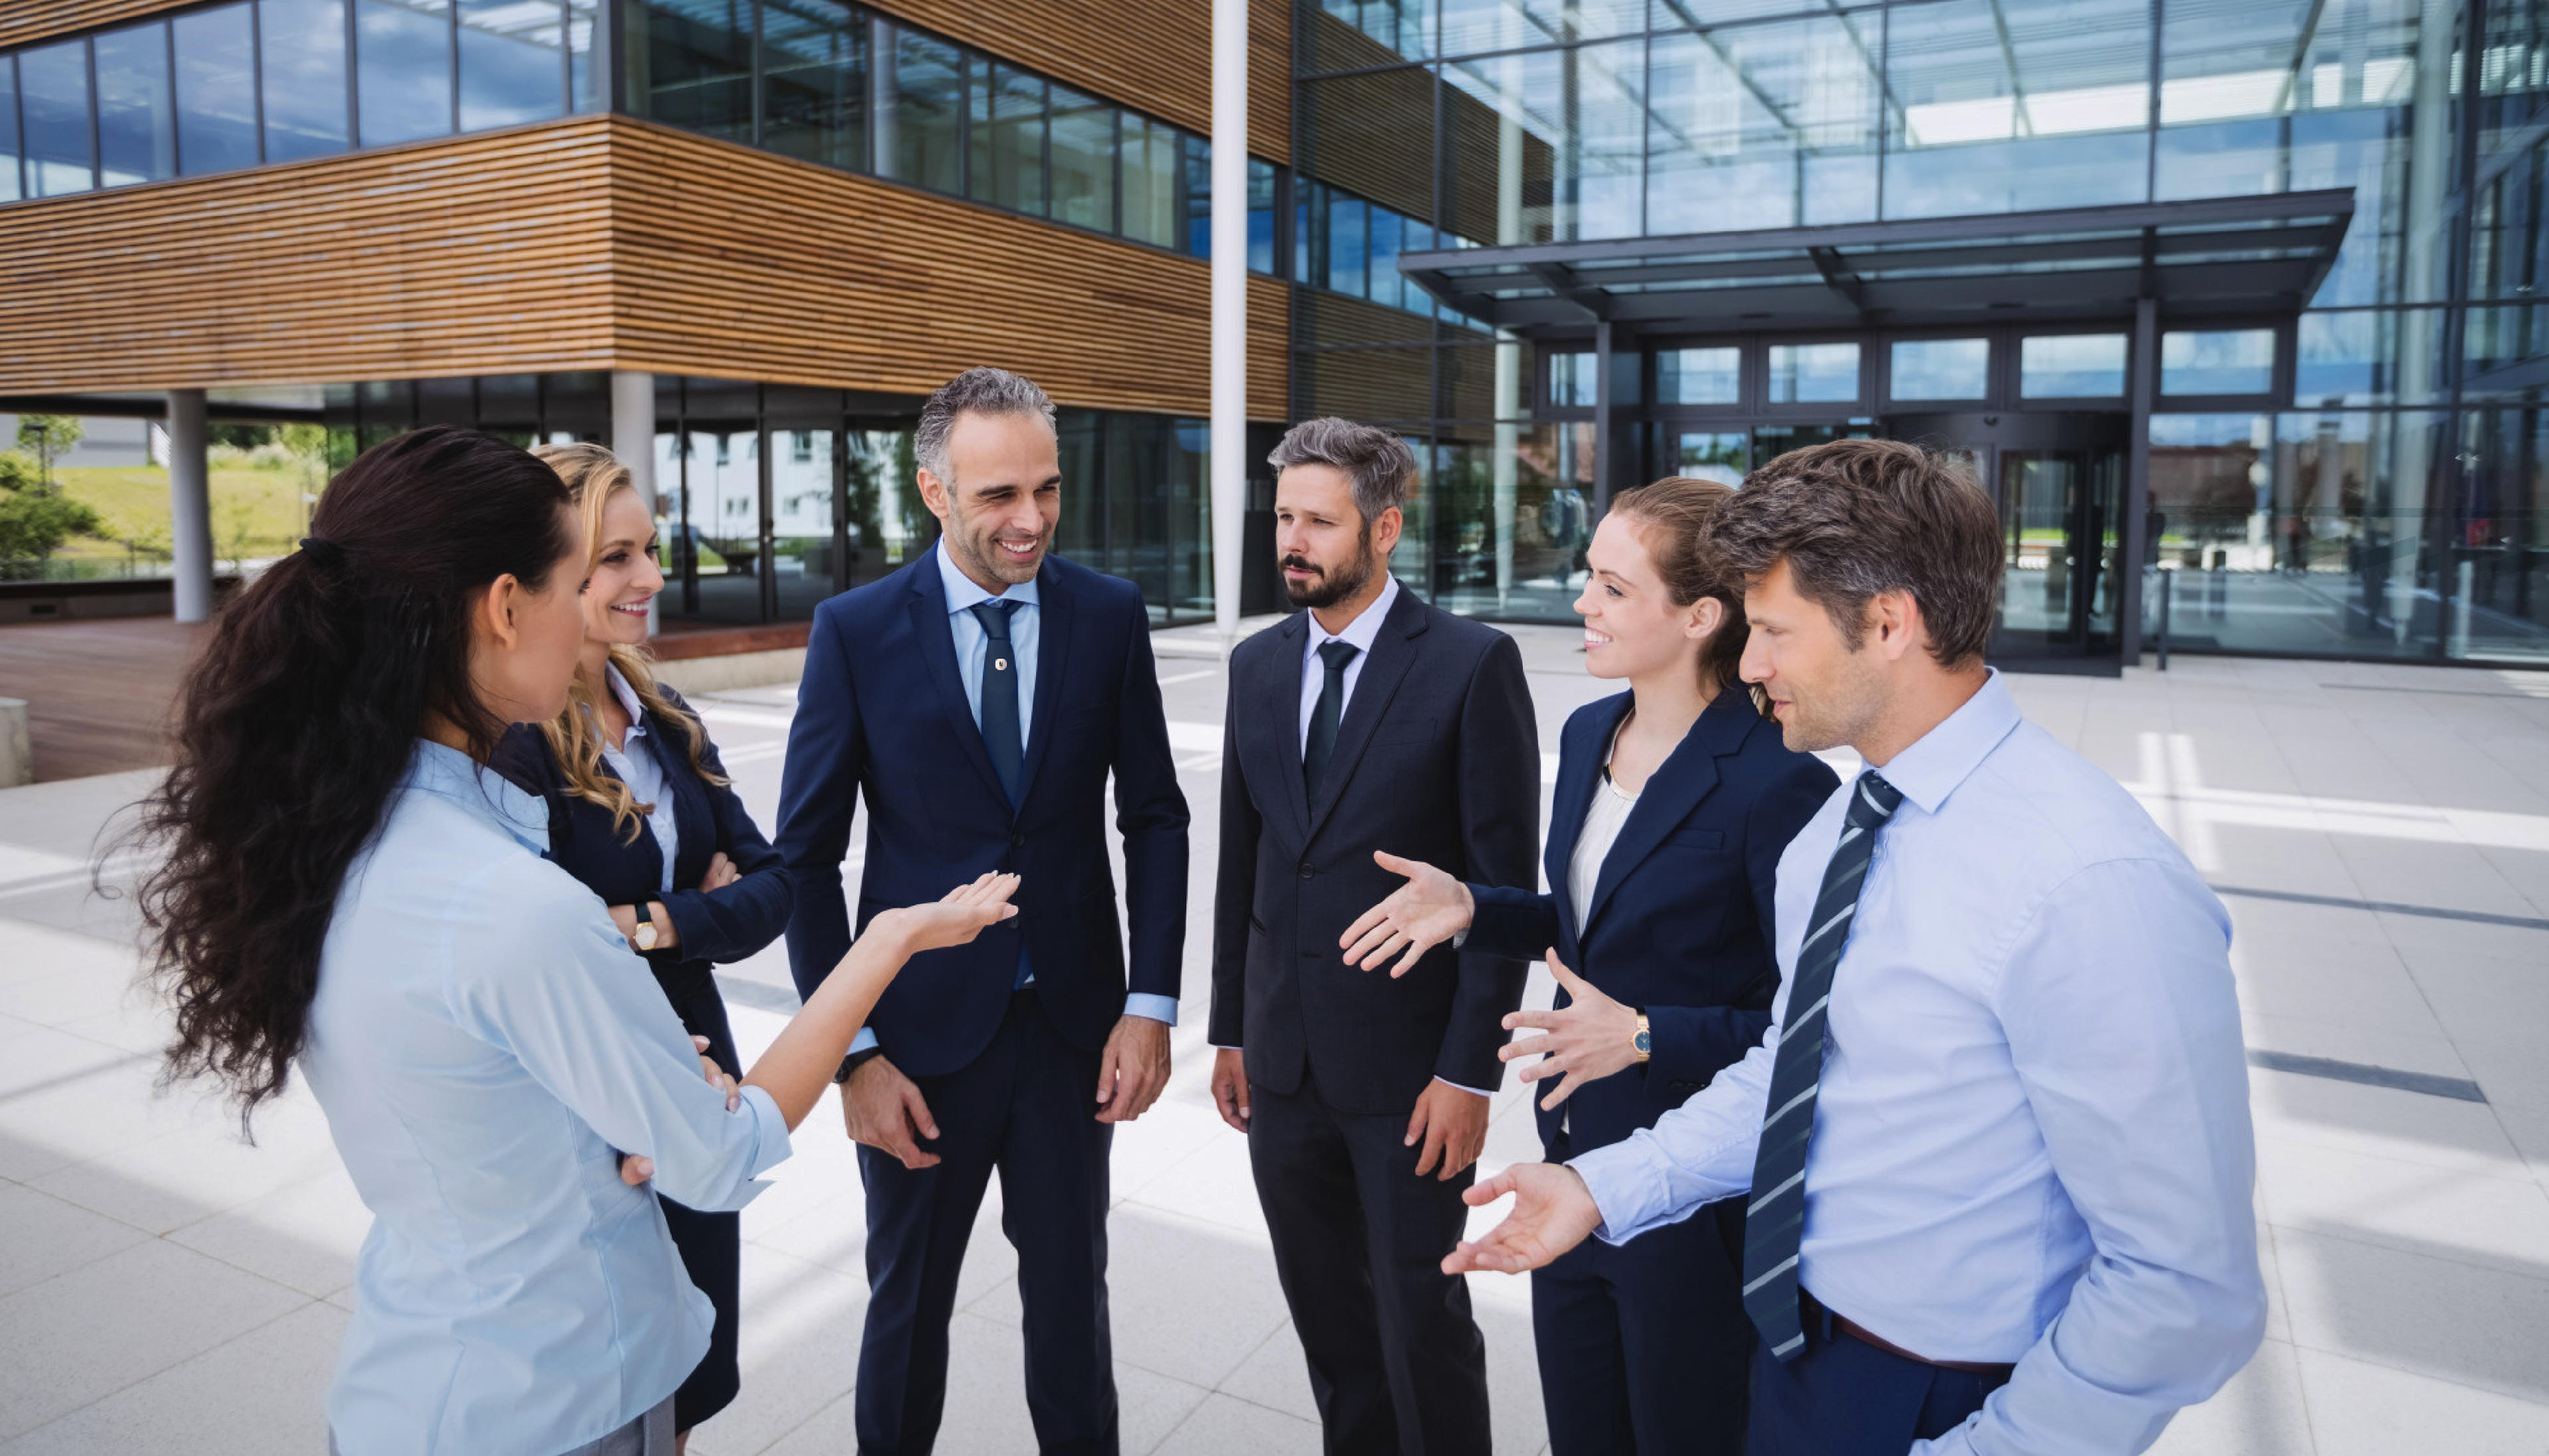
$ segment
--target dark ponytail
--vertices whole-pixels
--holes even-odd
[[[175,767],[142,808],[138,837],[166,855],[139,891],[155,978],[174,1004],[177,1037],[165,1054],[165,1079],[211,1074],[229,1086],[244,1120],[285,1086],[318,985],[320,956],[346,868],[379,827],[429,715],[458,726],[483,762],[506,728],[479,698],[470,674],[472,601],[507,573],[540,591],[573,541],[566,489],[556,473],[524,451],[483,434],[434,426],[393,438],[363,453],[332,481],[316,505],[311,540],[240,592],[221,614],[179,696]]]

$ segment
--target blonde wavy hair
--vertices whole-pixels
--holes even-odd
[[[542,733],[563,774],[569,795],[609,808],[623,842],[633,842],[653,805],[638,803],[626,783],[604,771],[599,711],[581,672],[571,685],[569,705],[558,717],[541,725]],[[603,544],[603,517],[608,503],[618,492],[634,490],[632,473],[612,452],[597,443],[540,444],[530,452],[557,472],[574,499],[586,547],[587,573],[598,562]],[[703,762],[707,735],[698,717],[668,695],[651,671],[651,655],[641,646],[612,645],[609,661],[627,682],[646,710],[685,733],[692,770],[708,783],[722,786],[729,780]]]

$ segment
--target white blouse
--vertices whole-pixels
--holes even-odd
[[[1607,770],[1619,737],[1615,731],[1568,863],[1566,890],[1573,906],[1579,935],[1598,884],[1603,864],[1638,800],[1638,795],[1620,791]]]
[[[621,747],[613,748],[605,734],[603,752],[605,762],[630,790],[637,803],[652,806],[645,814],[646,823],[659,849],[661,864],[659,894],[670,894],[674,888],[674,867],[679,849],[678,829],[672,794],[667,789],[664,767],[656,752],[657,745],[647,729],[642,702],[614,665],[606,669],[608,684],[631,720]]]

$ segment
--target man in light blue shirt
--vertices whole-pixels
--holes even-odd
[[[1797,836],[1779,865],[1776,938],[1783,981],[1763,1043],[1651,1131],[1560,1165],[1523,1164],[1472,1191],[1472,1204],[1519,1193],[1512,1217],[1449,1263],[1514,1272],[1542,1264],[1589,1234],[1619,1243],[1717,1200],[1748,1193],[1744,1298],[1756,1328],[1750,1453],[2133,1453],[2149,1447],[2178,1409],[2210,1398],[2256,1350],[2265,1316],[2251,1206],[2254,1154],[2225,914],[2178,850],[2117,783],[2025,719],[1983,660],[2001,569],[1997,512],[1972,481],[1905,443],[1848,440],[1787,455],[1755,474],[1711,529],[1714,543],[1747,579],[1746,679],[1764,686],[1791,749],[1854,748],[1868,765]]]

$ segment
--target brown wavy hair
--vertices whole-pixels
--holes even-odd
[[[609,809],[624,842],[633,842],[652,805],[638,803],[628,785],[603,769],[604,740],[592,691],[579,672],[566,710],[540,727],[570,794]],[[634,491],[633,475],[610,450],[594,442],[536,446],[531,453],[556,471],[575,500],[584,535],[588,575],[599,560],[604,540],[603,516],[611,499],[621,491]],[[647,711],[684,733],[692,771],[708,783],[721,785],[728,781],[703,761],[707,734],[698,717],[663,688],[652,672],[652,657],[642,646],[613,645],[608,656]]]
[[[1742,604],[1743,584],[1708,542],[1711,521],[1738,492],[1722,483],[1688,477],[1667,477],[1614,496],[1609,509],[1634,521],[1675,606],[1687,607],[1706,597],[1720,601],[1726,611],[1722,626],[1703,642],[1698,669],[1704,681],[1713,682],[1719,689],[1746,689],[1739,671],[1750,629]],[[1748,688],[1756,708],[1766,713],[1766,694],[1757,688]]]
[[[174,1005],[176,1037],[164,1054],[162,1083],[208,1074],[228,1086],[245,1129],[256,1108],[285,1088],[319,984],[322,952],[347,868],[378,831],[431,718],[455,725],[484,764],[507,726],[484,702],[470,674],[471,614],[482,592],[504,575],[542,591],[571,543],[566,491],[555,473],[521,449],[478,432],[434,426],[394,437],[364,452],[334,478],[318,500],[305,547],[269,569],[225,607],[180,688],[172,769],[140,809],[126,844],[165,855],[138,891],[151,977]]]

